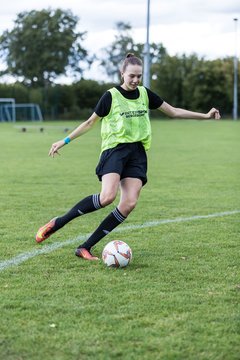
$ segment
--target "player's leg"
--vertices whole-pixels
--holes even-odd
[[[76,251],[76,255],[82,257],[86,258],[89,260],[95,260],[96,258],[92,259],[90,258],[91,254],[90,251],[92,247],[115,228],[123,222],[130,213],[135,207],[142,187],[142,182],[140,179],[130,178],[126,178],[121,180],[120,187],[121,193],[119,205],[103,220],[99,226],[89,238],[89,239],[78,247]],[[81,253],[87,250],[90,254],[89,259]]]
[[[95,194],[88,196],[83,199],[71,208],[67,213],[62,216],[53,218],[51,221],[39,229],[36,235],[36,240],[37,242],[41,242],[47,239],[48,237],[61,228],[69,222],[77,217],[97,210],[101,208],[102,208],[102,206],[100,202],[100,194]]]
[[[102,181],[102,185],[100,195],[100,202],[103,207],[104,207],[112,203],[115,199],[117,195],[119,187],[120,179],[120,175],[117,173],[108,173],[104,175],[103,175],[101,179]]]
[[[121,192],[120,201],[118,205],[118,208],[121,213],[126,217],[128,216],[135,207],[137,203],[143,184],[141,179],[136,178],[132,178],[128,177],[121,180],[120,188]]]
[[[85,256],[82,256],[82,252],[86,250],[90,252],[91,248],[100,240],[110,232],[118,225],[125,220],[125,217],[121,214],[117,208],[116,208],[105,218],[99,226],[89,238],[89,239],[79,246],[76,250],[75,255],[86,258]],[[100,195],[100,199],[101,203],[105,206],[111,203],[115,200],[119,187],[120,175],[116,173],[109,173],[111,174],[106,174],[102,176],[102,189]]]
[[[62,216],[54,218],[49,222],[38,230],[36,237],[36,242],[41,242],[47,239],[51,235],[75,218],[80,216],[97,210],[110,204],[115,198],[118,190],[120,177],[118,174],[106,174],[102,183],[102,189],[100,194],[96,194],[88,196],[79,202],[71,209],[67,213]]]

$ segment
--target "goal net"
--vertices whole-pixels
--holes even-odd
[[[31,103],[21,104],[17,104],[15,103],[15,99],[8,99],[0,98],[0,121],[8,122],[25,121],[42,121],[43,119],[42,115],[41,110],[38,104]]]

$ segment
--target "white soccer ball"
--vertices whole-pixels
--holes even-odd
[[[126,267],[130,262],[132,258],[132,252],[130,247],[124,242],[119,240],[115,240],[110,242],[104,247],[102,254],[102,258],[104,263],[109,267],[114,267],[118,268],[121,267]]]

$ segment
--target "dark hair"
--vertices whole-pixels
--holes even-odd
[[[123,62],[122,67],[122,72],[124,72],[129,64],[134,65],[144,66],[143,65],[142,60],[134,55],[133,53],[128,53],[126,56],[126,57]]]

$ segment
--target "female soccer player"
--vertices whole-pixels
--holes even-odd
[[[215,118],[220,119],[219,111],[213,107],[207,114],[194,112],[171,106],[154,93],[140,84],[143,70],[142,61],[132,54],[128,54],[123,62],[121,72],[122,84],[112,88],[103,94],[89,119],[81,124],[64,139],[52,144],[48,155],[54,157],[62,147],[88,131],[101,119],[101,129],[102,143],[100,159],[95,171],[102,184],[100,194],[95,194],[85,197],[63,216],[56,217],[39,229],[36,235],[36,241],[40,243],[73,219],[105,207],[114,201],[120,187],[120,200],[118,205],[103,221],[87,240],[76,249],[76,256],[89,260],[99,260],[91,252],[92,247],[127,218],[136,205],[142,188],[147,183],[147,159],[146,152],[151,146],[151,128],[148,113],[148,109],[158,109],[172,118],[205,119]]]

